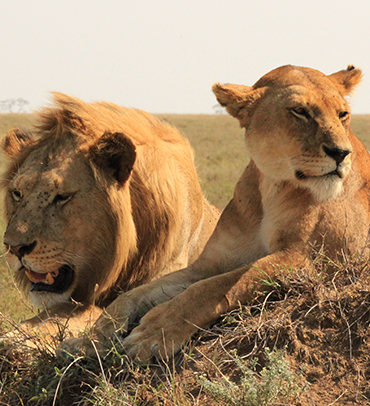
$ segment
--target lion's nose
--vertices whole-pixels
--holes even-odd
[[[36,246],[37,242],[35,240],[32,244],[26,245],[11,245],[7,244],[6,240],[4,240],[4,243],[9,251],[20,259],[26,255],[31,253],[34,249]]]
[[[339,165],[345,158],[348,155],[352,152],[351,150],[338,148],[339,147],[330,148],[324,145],[323,148],[325,154],[332,158],[336,161],[337,165]]]

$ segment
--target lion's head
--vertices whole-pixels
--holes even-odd
[[[246,143],[252,159],[262,174],[277,181],[293,181],[297,186],[310,189],[319,201],[324,201],[339,195],[342,190],[343,182],[350,170],[352,148],[348,135],[350,120],[350,108],[345,98],[361,80],[361,71],[350,65],[346,70],[327,76],[314,69],[291,66],[279,67],[265,75],[252,87],[228,84],[214,84],[213,89],[220,104],[225,107],[230,114],[238,119],[246,131]]]
[[[11,130],[3,141],[3,149],[12,162],[6,177],[6,214],[9,221],[3,240],[9,251],[8,259],[15,271],[16,280],[24,292],[28,292],[35,305],[50,307],[53,303],[68,301],[73,292],[83,292],[83,297],[74,294],[75,301],[83,301],[87,298],[104,291],[110,282],[106,277],[108,267],[117,273],[136,248],[135,231],[127,204],[120,206],[111,202],[128,192],[128,181],[135,159],[135,147],[131,140],[121,133],[94,134],[91,128],[81,132],[82,123],[74,122],[77,117],[65,117],[62,108],[44,112],[39,134],[27,134],[19,130]],[[126,251],[116,264],[117,234],[123,226],[127,236]],[[103,269],[93,269],[96,263]]]
[[[188,247],[192,233],[207,237],[198,229],[204,206],[198,204],[199,211],[190,209],[185,200],[192,195],[193,202],[201,202],[202,196],[193,163],[193,154],[188,142],[172,127],[141,111],[123,108],[107,103],[86,103],[62,94],[55,94],[55,106],[45,109],[38,114],[39,123],[32,135],[19,130],[11,130],[3,140],[2,147],[10,162],[4,182],[6,193],[5,206],[8,224],[4,237],[8,260],[14,270],[17,283],[38,307],[48,308],[57,303],[73,300],[87,304],[104,300],[109,295],[117,295],[120,289],[128,289],[153,277],[152,272],[167,272],[168,263],[177,261],[176,255],[183,258],[178,267],[187,265],[187,258],[181,250],[192,255]],[[186,231],[180,229],[187,220]],[[187,219],[188,213],[192,213],[192,219]]]

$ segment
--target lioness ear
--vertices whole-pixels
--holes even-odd
[[[264,89],[262,88],[255,89],[252,87],[242,85],[228,84],[224,84],[216,83],[211,87],[220,105],[226,108],[229,114],[238,119],[242,119],[244,115],[242,111],[245,108],[249,108],[253,106],[256,101],[260,98],[262,94]]]
[[[129,177],[133,167],[136,157],[136,148],[130,139],[122,133],[111,133],[107,132],[90,148],[90,156],[94,163],[96,164],[106,171],[117,180],[120,185],[123,185]]]
[[[346,70],[343,70],[327,76],[333,81],[340,85],[344,90],[344,95],[349,95],[361,81],[362,77],[362,71],[359,69],[354,67],[353,65],[349,65]]]
[[[1,147],[7,157],[11,158],[15,158],[23,149],[31,144],[33,140],[31,135],[18,128],[15,128],[10,130],[4,138],[1,143]]]

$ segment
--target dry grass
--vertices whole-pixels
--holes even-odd
[[[31,127],[33,122],[34,122],[34,119],[32,114],[22,114],[24,113],[18,114],[13,113],[11,114],[0,114],[0,136],[1,136],[5,135],[10,128],[16,127],[20,127],[27,130]]]
[[[229,116],[225,115],[161,115],[160,118],[164,119],[179,129],[181,133],[189,139],[195,151],[195,157],[198,174],[201,180],[202,188],[208,199],[220,209],[223,209],[232,197],[235,185],[249,161],[249,158],[244,143],[243,131],[236,120]]]

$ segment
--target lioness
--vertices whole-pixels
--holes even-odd
[[[30,297],[35,305],[45,311],[26,322],[26,326],[34,326],[51,316],[69,320],[70,331],[83,330],[88,320],[98,318],[103,307],[113,302],[120,293],[191,264],[199,255],[212,232],[219,217],[218,211],[203,197],[193,162],[193,152],[188,141],[173,127],[142,111],[124,108],[106,102],[89,104],[63,94],[54,93],[54,105],[41,111],[38,116],[38,124],[30,135],[17,129],[10,131],[2,141],[2,148],[9,160],[9,166],[3,185],[6,190],[5,206],[8,223],[4,237],[8,261],[14,270],[16,282],[25,295]]]
[[[190,266],[120,296],[97,321],[93,329],[93,335],[100,349],[104,349],[111,337],[118,336],[128,353],[144,361],[154,356],[169,357],[200,327],[207,327],[222,314],[250,302],[257,293],[269,289],[264,281],[272,279],[291,267],[311,269],[312,265],[312,245],[325,245],[326,254],[335,261],[358,253],[369,255],[368,242],[370,219],[370,156],[364,146],[350,131],[350,108],[345,98],[361,80],[361,71],[350,66],[345,70],[327,76],[313,69],[291,66],[282,66],[265,75],[252,87],[227,84],[214,84],[213,90],[219,102],[245,129],[246,144],[252,159],[235,187],[234,196],[222,214],[214,232],[200,257]],[[83,345],[88,350],[92,347],[87,338],[67,340],[60,348],[74,351]],[[154,308],[148,311],[148,303]]]

